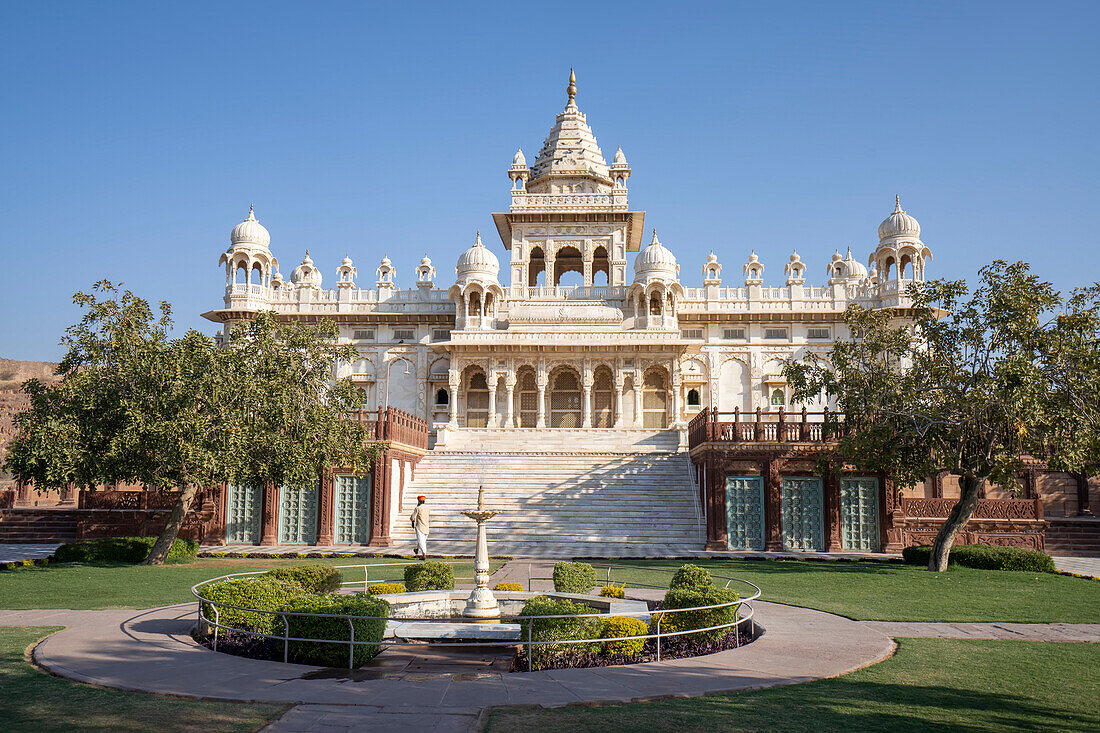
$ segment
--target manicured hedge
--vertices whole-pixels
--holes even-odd
[[[690,588],[700,590],[705,590],[713,585],[712,578],[707,570],[699,566],[692,564],[685,564],[678,569],[674,575],[670,583],[670,588]]]
[[[521,629],[521,642],[527,640],[529,627],[532,641],[550,641],[598,638],[603,623],[599,617],[585,618],[535,619],[520,619]],[[546,596],[536,596],[527,600],[519,616],[568,615],[592,614],[596,612],[586,605],[563,599],[552,599]],[[532,669],[541,669],[560,654],[582,654],[594,650],[597,644],[552,644],[532,645],[531,660]]]
[[[408,591],[439,590],[453,590],[455,585],[454,573],[451,565],[438,561],[428,561],[408,565],[404,569],[404,583]]]
[[[648,626],[644,621],[630,617],[615,616],[607,618],[604,622],[600,635],[601,638],[642,637],[648,633]],[[629,656],[636,656],[642,653],[645,642],[643,638],[603,642],[600,650],[607,654]]]
[[[390,582],[388,583],[376,583],[367,587],[367,593],[371,595],[381,595],[401,593],[407,592],[405,585],[401,583]]]
[[[596,576],[594,568],[589,563],[577,562],[566,562],[562,561],[555,564],[553,572],[553,579],[555,591],[562,593],[574,593],[585,594],[590,593],[592,588],[596,585]]]
[[[281,609],[292,600],[304,596],[306,592],[299,583],[263,576],[252,578],[230,579],[204,586],[201,590],[201,596],[206,600],[263,611],[275,611]],[[266,634],[283,633],[284,628],[281,619],[275,614],[236,610],[219,606],[217,616],[219,624]],[[216,619],[212,605],[204,603],[202,609],[204,618],[212,622]]]
[[[1054,562],[1051,556],[1043,552],[1021,548],[980,545],[959,545],[952,548],[949,555],[949,564],[979,569],[1037,572],[1055,572]],[[928,546],[912,546],[903,549],[903,557],[906,563],[921,566],[928,566],[932,548]]]
[[[277,568],[269,571],[265,574],[273,579],[295,581],[304,588],[307,592],[317,594],[328,594],[341,589],[342,577],[339,570],[331,566],[319,564],[302,565]]]
[[[731,623],[737,620],[739,603],[719,608],[668,614],[664,614],[661,621],[661,631],[683,631],[699,628],[706,628]],[[699,607],[738,601],[740,596],[734,591],[711,586],[705,589],[685,588],[673,588],[668,591],[661,606],[662,610]],[[711,640],[721,638],[734,631],[732,626],[684,636],[685,637],[700,640]]]
[[[55,562],[82,562],[86,563],[107,562],[140,563],[147,557],[157,538],[153,537],[120,537],[89,540],[61,544],[54,553]],[[199,546],[198,541],[176,538],[167,556],[169,560],[190,560],[196,557]]]
[[[625,597],[624,585],[618,585],[610,584],[602,587],[599,594],[602,597],[621,599]]]
[[[513,582],[498,582],[493,588],[494,591],[524,591],[522,584]]]
[[[389,612],[389,605],[385,600],[359,593],[352,595],[315,595],[298,597],[287,602],[280,610],[313,613],[384,617],[380,619],[352,619],[350,624],[345,618],[322,618],[286,615],[290,636],[307,639],[349,641],[352,626],[354,626],[354,640],[375,642],[370,644],[355,644],[352,663],[357,666],[379,654]],[[288,648],[288,658],[290,662],[332,667],[349,667],[349,648],[347,644],[325,643],[321,641],[290,641]]]

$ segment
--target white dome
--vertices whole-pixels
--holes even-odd
[[[916,219],[900,208],[900,197],[896,197],[896,203],[895,210],[878,226],[878,233],[880,241],[890,238],[899,237],[906,237],[919,239],[920,233],[920,226]]]
[[[613,158],[613,166],[617,167],[621,166],[625,167],[628,165],[624,154],[620,146]]]
[[[518,148],[517,147],[517,151],[513,158],[512,167],[517,168],[521,168],[527,166],[524,154],[523,155],[522,149]]]
[[[319,270],[315,266],[313,261],[310,257],[307,250],[304,258],[302,262],[292,273],[290,279],[293,284],[299,287],[311,287],[320,288],[322,283],[322,276]]]
[[[637,257],[634,265],[636,282],[648,278],[654,278],[677,279],[679,268],[675,256],[660,243],[654,230],[652,239],[648,246]]]
[[[347,253],[340,264],[344,267],[353,267],[353,261]]]
[[[856,280],[860,280],[867,277],[867,268],[861,263],[852,257],[850,246],[843,261],[848,279]]]
[[[251,244],[266,247],[270,245],[270,235],[267,229],[255,219],[252,206],[250,206],[249,217],[235,227],[231,233],[231,245],[246,244]]]
[[[431,267],[432,263],[431,259],[425,254],[420,262],[420,266]]]
[[[495,281],[499,271],[499,262],[497,257],[487,248],[483,244],[478,230],[474,245],[463,253],[458,259],[456,266],[456,272],[458,279],[463,280],[473,278],[487,278]]]
[[[706,259],[707,264],[713,264],[718,262],[718,258],[716,254],[712,251],[710,251]]]

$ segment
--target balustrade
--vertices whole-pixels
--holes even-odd
[[[730,413],[721,413],[713,408],[704,408],[690,421],[688,430],[690,448],[708,442],[749,443],[825,443],[836,441],[843,433],[842,414],[825,409],[819,412],[811,412],[803,408],[800,413],[790,414],[781,409],[776,413],[765,412],[759,408],[750,413],[742,414],[739,408]],[[722,415],[731,416],[733,420],[720,420]]]

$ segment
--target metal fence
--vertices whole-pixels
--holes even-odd
[[[758,586],[742,579],[711,574],[712,580],[725,581],[724,589],[729,589],[733,582],[752,588],[750,594],[735,601],[695,607],[631,613],[596,612],[588,614],[532,615],[499,616],[493,620],[503,622],[526,622],[526,639],[514,640],[423,642],[415,645],[443,643],[448,647],[496,647],[521,645],[525,647],[528,671],[532,668],[534,647],[553,644],[588,644],[655,639],[657,661],[661,660],[661,641],[665,639],[736,627],[735,646],[740,646],[740,628],[744,623],[749,625],[751,635],[755,635],[754,610],[751,603],[760,597],[761,591]],[[238,606],[204,598],[200,591],[204,587],[224,580],[263,575],[267,570],[229,574],[206,580],[192,586],[191,591],[197,602],[197,621],[201,631],[204,624],[213,629],[212,648],[217,650],[220,631],[234,632],[257,638],[270,639],[283,642],[283,661],[288,663],[290,642],[307,642],[348,645],[348,669],[354,668],[355,646],[366,645],[384,648],[414,645],[413,641],[355,640],[355,620],[441,623],[448,621],[437,616],[410,617],[370,616],[265,610]],[[609,618],[613,616],[655,619],[653,633],[626,637],[537,640],[532,637],[536,621],[552,619]],[[293,637],[289,633],[288,616],[346,620],[349,627],[349,638],[341,640]],[[661,625],[665,618],[681,613],[715,610],[732,606],[737,608],[733,621],[708,627],[662,632]],[[220,622],[220,609],[225,609],[278,616],[283,623],[283,635],[269,634],[250,629],[226,625]],[[364,580],[344,581],[340,587],[367,592],[371,585],[395,581],[391,579],[370,580],[370,569],[404,567],[414,562],[332,566],[338,569],[362,569]],[[631,571],[675,573],[676,569],[608,563],[601,563],[593,567],[606,568],[605,578],[608,585],[616,580],[613,576],[615,571]],[[631,581],[634,588],[663,589],[668,585],[652,585]],[[202,613],[204,604],[212,609],[215,618],[211,619]],[[527,592],[533,592],[529,576]],[[474,579],[456,576],[455,581]],[[467,561],[449,564],[469,565]]]

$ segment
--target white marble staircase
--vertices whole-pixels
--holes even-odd
[[[587,556],[612,557],[677,555],[702,551],[705,537],[688,455],[678,451],[679,437],[675,431],[609,430],[569,431],[484,429],[456,431],[447,436],[446,447],[438,446],[422,459],[402,498],[400,514],[391,533],[396,549],[411,552],[416,540],[406,518],[419,494],[427,495],[431,513],[430,554],[473,554],[476,525],[459,512],[476,507],[478,486],[485,486],[487,507],[502,512],[487,524],[491,555],[558,557]]]

